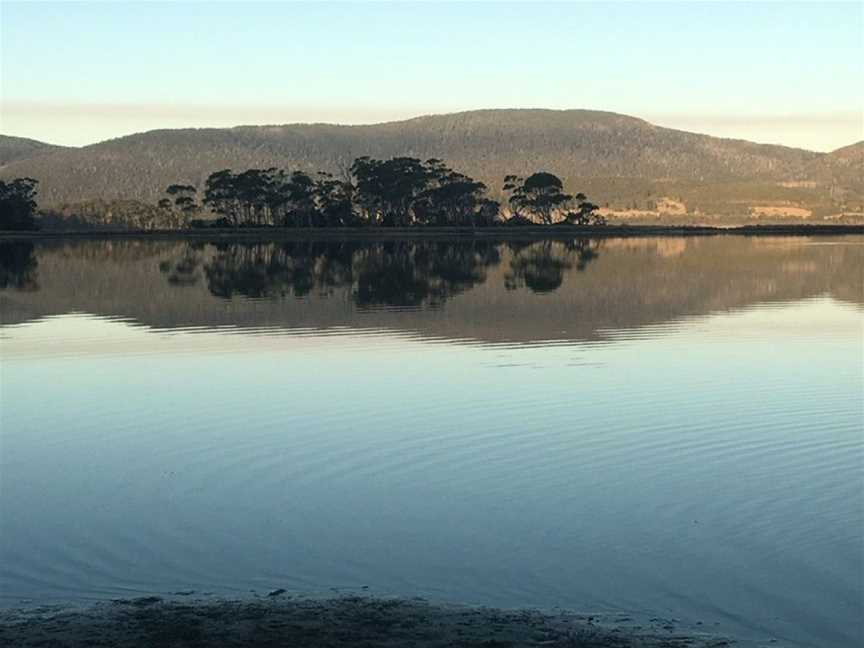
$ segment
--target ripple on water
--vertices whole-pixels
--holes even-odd
[[[115,596],[182,589],[243,590],[243,583],[316,589],[323,584],[370,584],[392,593],[425,593],[483,603],[647,608],[718,620],[735,631],[812,643],[819,637],[838,647],[856,636],[855,607],[861,596],[862,442],[861,311],[825,299],[775,304],[624,330],[601,330],[600,339],[486,343],[384,327],[193,326],[175,329],[147,328],[127,319],[71,314],[3,328],[2,521],[0,580],[5,597]],[[780,333],[765,337],[766,321]]]

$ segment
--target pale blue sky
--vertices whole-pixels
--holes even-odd
[[[426,114],[491,107],[593,108],[631,114],[662,125],[715,134],[827,150],[864,138],[864,11],[862,3],[561,3],[242,3],[2,2],[0,6],[0,100],[1,132],[75,146],[152,128],[316,121],[366,123]]]

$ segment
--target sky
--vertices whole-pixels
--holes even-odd
[[[77,146],[150,129],[306,122],[369,123],[481,108],[585,108],[633,115],[667,127],[826,151],[864,139],[864,3],[734,2],[448,3],[130,2],[0,2],[0,133]]]

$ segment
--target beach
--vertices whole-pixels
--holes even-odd
[[[432,603],[422,599],[383,598],[351,595],[325,599],[292,596],[280,589],[247,599],[208,599],[182,593],[168,599],[153,596],[96,603],[86,607],[49,606],[0,610],[0,645],[24,648],[39,646],[65,647],[92,646],[130,647],[134,646],[197,647],[272,647],[279,646],[331,648],[412,646],[418,648],[460,647],[511,648],[546,646],[553,648],[702,648],[745,645],[725,638],[681,628],[675,620],[656,618],[640,622],[625,614],[580,614],[561,610],[507,609]]]

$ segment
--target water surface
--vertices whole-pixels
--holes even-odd
[[[238,595],[282,587],[303,592],[360,590],[500,606],[562,607],[681,619],[735,635],[804,646],[851,646],[863,641],[864,419],[862,364],[864,239],[711,237],[555,242],[308,242],[248,245],[134,241],[0,244],[0,605],[191,591]]]

